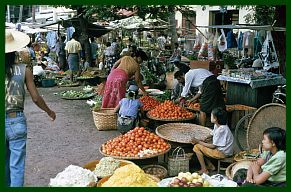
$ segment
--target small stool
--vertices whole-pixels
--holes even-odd
[[[234,156],[229,156],[231,157],[227,157],[223,159],[217,159],[218,161],[217,168],[217,172],[219,175],[220,171],[221,170],[226,170],[227,167],[221,167],[221,162],[231,164],[234,162]]]

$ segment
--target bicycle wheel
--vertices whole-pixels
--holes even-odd
[[[247,144],[247,131],[248,125],[250,120],[253,115],[253,113],[251,113],[244,116],[240,119],[236,125],[235,130],[235,141],[240,150],[242,150],[243,151],[248,149]]]

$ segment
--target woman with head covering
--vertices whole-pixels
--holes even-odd
[[[55,120],[56,116],[55,112],[50,109],[39,94],[34,84],[32,72],[27,68],[25,64],[15,64],[15,53],[29,43],[29,37],[25,34],[21,32],[9,30],[5,30],[5,35],[5,109],[5,119],[6,153],[6,185],[13,187],[19,187],[23,186],[24,180],[25,161],[26,151],[27,130],[26,119],[23,112],[24,108],[25,90],[25,84],[30,95],[33,101],[38,107],[45,111],[52,120]]]

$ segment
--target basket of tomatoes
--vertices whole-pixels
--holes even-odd
[[[140,99],[140,100],[143,104],[142,110],[143,109],[144,111],[148,111],[154,108],[159,105],[160,105],[160,102],[157,100],[149,96],[142,96]]]
[[[200,103],[191,102],[187,102],[189,103],[186,103],[186,108],[192,111],[200,111]]]
[[[153,109],[148,112],[147,114],[148,118],[156,120],[165,121],[182,121],[194,119],[194,114],[183,108],[178,105],[174,104],[172,101],[168,100],[165,101],[165,102],[157,106]]]
[[[150,132],[142,127],[137,127],[124,134],[112,139],[101,145],[100,149],[100,153],[106,156],[110,156],[114,158],[121,159],[143,159],[155,157],[166,153],[170,150],[171,146],[163,139],[155,134]]]

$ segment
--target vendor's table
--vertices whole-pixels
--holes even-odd
[[[250,106],[255,107],[259,107],[265,104],[272,102],[272,95],[275,90],[277,85],[281,85],[286,83],[286,79],[283,76],[279,75],[275,77],[255,80],[244,80],[237,78],[229,77],[227,76],[221,75],[216,79],[226,81],[228,82],[227,87],[227,104],[241,104]]]

